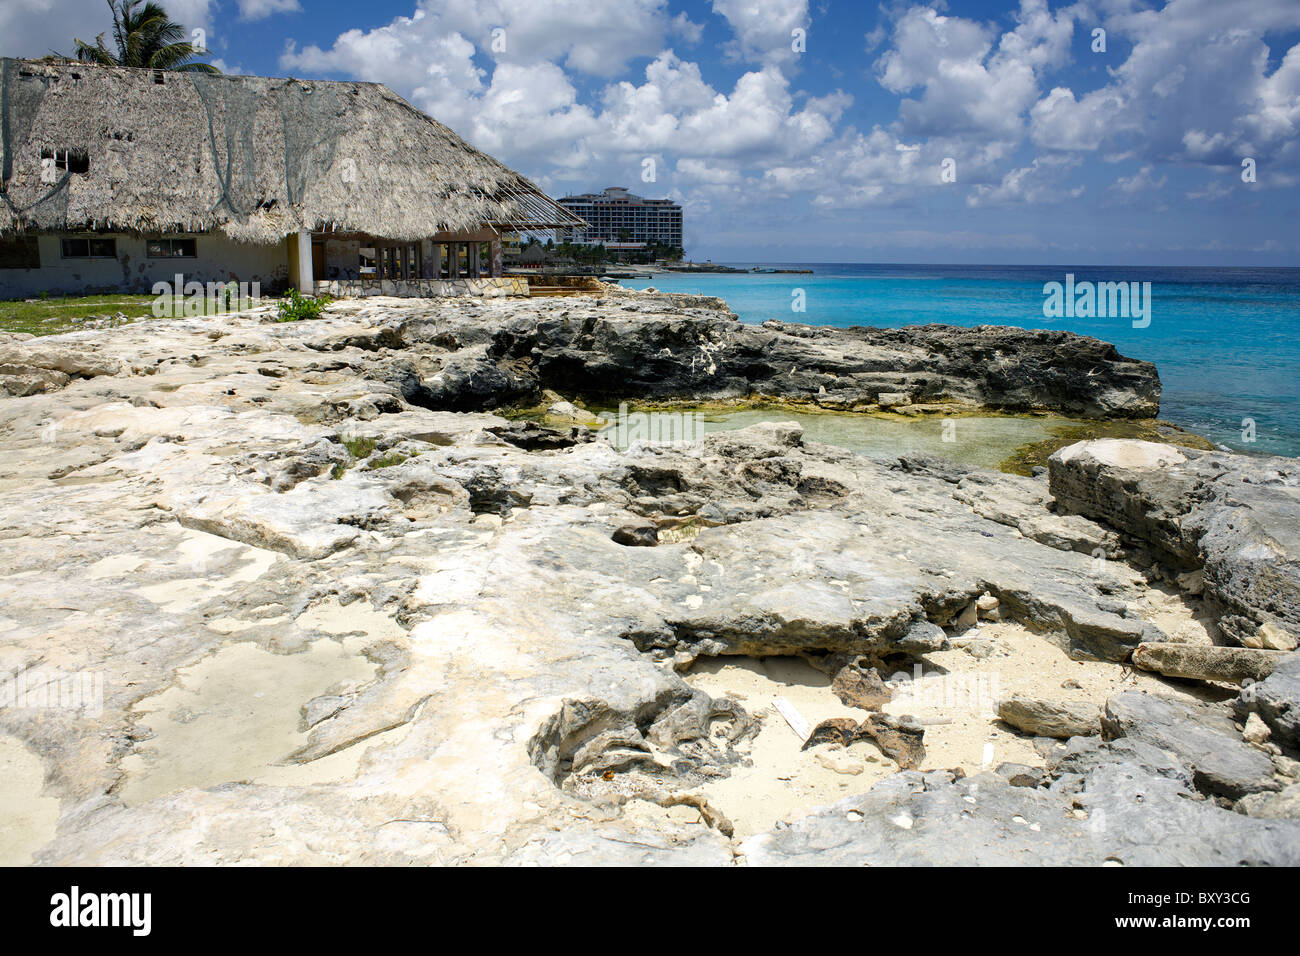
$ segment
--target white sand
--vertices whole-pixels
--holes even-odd
[[[5,736],[0,738],[0,866],[20,866],[32,863],[32,854],[54,836],[59,812],[59,799],[42,795],[44,772],[41,759],[16,738]]]
[[[299,732],[300,706],[323,693],[353,689],[372,679],[376,668],[357,653],[358,647],[327,638],[312,643],[303,654],[274,655],[251,643],[234,643],[179,673],[176,686],[136,704],[132,711],[156,734],[120,763],[127,775],[119,793],[127,805],[139,804],[182,788],[212,786],[233,780],[298,785],[354,777],[364,748],[354,747],[306,765],[283,766],[281,761],[307,742],[307,734]]]
[[[926,726],[923,771],[959,768],[969,776],[1008,762],[1042,767],[1044,759],[1035,751],[1030,738],[1001,723],[994,714],[998,698],[1015,692],[1046,699],[1090,701],[1100,709],[1108,697],[1125,689],[1141,688],[1193,699],[1193,691],[1114,663],[1072,661],[1060,648],[1016,623],[984,623],[959,637],[991,642],[995,652],[982,660],[958,648],[926,655],[920,684],[900,682],[884,712],[916,717]],[[718,658],[699,661],[686,676],[688,682],[713,696],[732,696],[762,720],[762,729],[747,751],[753,765],[734,768],[729,776],[700,788],[711,804],[732,820],[738,839],[763,831],[851,794],[863,792],[899,768],[872,743],[862,741],[847,748],[824,744],[801,752],[802,741],[772,705],[778,696],[786,698],[812,727],[829,717],[865,718],[865,711],[843,705],[830,689],[830,678],[798,658]],[[1160,609],[1170,622],[1190,620],[1190,612],[1161,601]],[[695,810],[674,808],[674,822],[700,816]],[[652,809],[637,810],[649,820],[657,816]],[[1069,680],[1079,687],[1062,687]]]

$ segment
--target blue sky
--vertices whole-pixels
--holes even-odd
[[[685,204],[688,254],[716,260],[1254,265],[1300,265],[1300,3],[1295,0],[1086,0],[1071,4],[1039,0],[857,3],[850,0],[371,0],[174,0],[166,5],[178,21],[204,30],[215,59],[228,72],[380,81],[557,195],[621,184],[647,196],[670,196]],[[109,24],[103,0],[7,0],[0,12],[0,54],[23,56],[70,50],[73,35],[89,40]]]

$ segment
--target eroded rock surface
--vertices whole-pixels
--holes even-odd
[[[1300,463],[1293,459],[1198,451],[1136,441],[1101,440],[1077,443],[1055,453],[1049,462],[1051,492],[1059,506],[1067,512],[1099,519],[1150,550],[1158,559],[1187,574],[1182,583],[1193,586],[1217,608],[1223,632],[1238,645],[1292,651],[1300,638]]]
[[[729,836],[728,807],[699,795],[744,764],[760,715],[685,681],[682,671],[708,656],[796,655],[890,673],[954,645],[996,661],[997,642],[976,638],[988,615],[1080,657],[1119,662],[1139,643],[1166,637],[1149,618],[1149,576],[1126,560],[1117,526],[1054,511],[1044,481],[953,469],[929,459],[882,463],[804,441],[798,425],[771,423],[678,446],[639,444],[622,453],[580,427],[557,433],[481,411],[560,385],[567,399],[614,385],[633,392],[832,394],[848,404],[873,404],[879,390],[992,404],[1149,415],[1157,386],[1149,368],[1090,340],[1068,339],[1087,359],[1065,359],[1060,336],[983,330],[832,334],[793,327],[746,329],[708,304],[633,297],[611,303],[345,303],[320,322],[275,324],[264,314],[158,322],[7,344],[6,361],[67,376],[47,390],[0,400],[0,671],[37,685],[65,674],[98,674],[103,695],[93,706],[0,706],[0,733],[23,766],[39,760],[44,789],[25,771],[19,796],[40,838],[3,844],[19,863],[683,863],[782,862],[819,849],[821,862],[951,856],[958,844],[977,861],[1294,862],[1300,837],[1292,820],[1258,820],[1200,799],[1190,778],[1151,776],[1125,751],[1038,788],[914,773],[890,776],[835,817],[816,816],[743,843]],[[921,738],[912,721],[866,715],[869,723]],[[969,844],[952,839],[975,797]],[[1097,840],[1077,811],[1112,821]],[[1234,609],[1247,614],[1255,590],[1242,585]],[[858,758],[824,755],[840,776]],[[893,824],[903,813],[949,827]],[[1073,374],[1086,364],[1102,382]]]

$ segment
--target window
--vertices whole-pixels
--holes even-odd
[[[465,243],[455,243],[454,246],[456,258],[456,275],[459,277],[469,277],[470,273],[469,258],[469,244]]]
[[[445,243],[439,243],[436,247],[438,259],[438,278],[448,279],[452,277],[452,261],[451,244]]]
[[[88,153],[83,150],[43,148],[41,152],[42,167],[78,174],[86,174],[89,170],[89,160]]]
[[[378,271],[377,262],[377,255],[375,247],[361,247],[359,250],[359,275],[364,276],[372,276],[376,275]]]
[[[391,280],[410,280],[420,278],[422,273],[422,255],[419,243],[400,245],[383,245],[377,247],[377,257],[374,249],[362,248],[363,274],[377,274],[379,278]],[[368,273],[364,263],[369,252],[375,264]]]
[[[35,236],[23,236],[21,237],[0,238],[0,269],[40,269],[39,245]]]
[[[146,246],[148,258],[196,258],[196,240],[192,238],[164,239],[148,239]]]
[[[61,240],[62,258],[68,259],[107,258],[112,259],[117,257],[116,248],[116,240],[111,238],[79,237],[66,237]]]

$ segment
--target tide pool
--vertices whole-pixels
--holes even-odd
[[[1163,385],[1161,417],[1235,450],[1300,456],[1300,269],[1223,269],[1154,267],[887,265],[762,263],[766,268],[812,268],[814,274],[661,274],[650,280],[624,280],[625,287],[720,296],[745,322],[758,324],[769,319],[842,327],[857,325],[888,327],[933,323],[960,325],[1009,325],[1027,328],[1061,328],[1113,342],[1123,355],[1155,362]],[[1134,319],[1118,317],[1046,318],[1044,284],[1065,281],[1068,273],[1078,282],[1150,282],[1149,324],[1134,328]],[[805,311],[793,311],[801,301]]]

